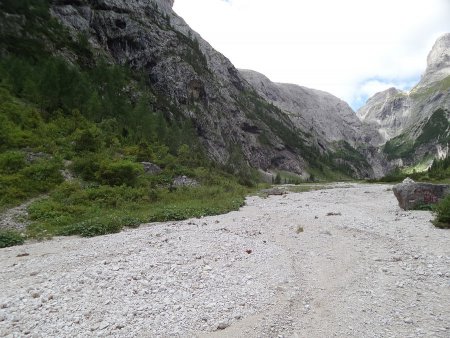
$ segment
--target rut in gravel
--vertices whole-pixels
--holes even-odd
[[[239,211],[219,216],[150,225],[118,234],[90,239],[66,238],[0,250],[0,335],[13,337],[28,334],[38,337],[61,336],[96,337],[172,336],[225,337],[449,337],[450,330],[450,231],[434,228],[430,222],[432,214],[422,211],[402,211],[398,206],[389,185],[336,184],[331,189],[264,198],[248,197],[246,206]]]

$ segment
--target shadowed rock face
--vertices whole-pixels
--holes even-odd
[[[435,204],[437,203],[450,193],[450,185],[443,185],[424,183],[417,183],[407,177],[401,184],[394,186],[393,191],[398,201],[401,208],[405,210],[410,210],[425,205]]]

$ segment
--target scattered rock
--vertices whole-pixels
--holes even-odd
[[[186,176],[178,176],[174,178],[173,183],[172,183],[174,187],[194,186],[200,185],[199,184],[197,180],[189,178]]]
[[[231,325],[227,322],[222,322],[217,325],[217,330],[223,330],[229,327]]]
[[[150,175],[154,175],[159,173],[163,170],[158,166],[150,162],[141,162],[141,164],[144,170],[145,174]]]
[[[28,253],[21,253],[16,256],[17,257],[23,257],[30,256],[30,254]]]
[[[341,216],[342,215],[339,211],[338,213],[334,212],[329,212],[325,215],[328,216]]]
[[[51,158],[51,155],[41,152],[35,152],[27,151],[26,156],[26,160],[28,163],[32,163],[42,159],[47,159]]]

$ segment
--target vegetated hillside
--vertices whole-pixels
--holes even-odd
[[[380,145],[386,165],[386,171],[397,166],[404,167],[412,167],[420,164],[424,167],[429,166],[435,157],[445,157],[448,153],[448,147],[450,131],[449,113],[450,109],[450,34],[446,34],[437,40],[428,57],[428,66],[420,82],[408,93],[392,88],[386,91],[378,93],[368,100],[367,104],[359,110],[358,114],[364,122],[378,129],[384,140]]]
[[[41,237],[56,235],[77,234],[89,236],[119,231],[123,226],[133,226],[143,222],[184,218],[220,213],[236,209],[242,204],[248,188],[257,182],[257,172],[248,166],[239,148],[233,151],[225,164],[212,162],[207,156],[204,145],[199,141],[197,127],[192,120],[187,118],[141,74],[124,65],[113,64],[105,56],[97,55],[84,34],[73,36],[49,13],[49,4],[45,1],[3,1],[0,5],[0,190],[0,211],[36,196],[49,195],[31,204],[28,210],[31,222],[26,235]],[[0,234],[0,246],[19,243],[24,238],[11,231]],[[200,185],[177,188],[173,179],[184,175],[196,180]],[[152,175],[144,173],[143,161],[159,165],[163,171]]]

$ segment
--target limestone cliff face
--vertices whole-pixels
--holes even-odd
[[[398,165],[411,165],[419,161],[425,160],[432,161],[434,156],[441,156],[447,153],[450,129],[449,119],[450,103],[450,34],[446,34],[437,40],[428,56],[427,68],[419,83],[408,93],[392,88],[374,95],[357,113],[361,120],[366,124],[378,130],[383,140],[380,145],[386,144],[384,149],[390,159]]]
[[[381,139],[380,145],[384,143],[388,140],[399,135],[402,131],[409,118],[410,99],[408,94],[395,88],[391,88],[387,90],[376,94],[369,99],[366,104],[357,113],[361,120],[379,131]]]
[[[439,38],[435,43],[431,51],[428,56],[427,61],[427,67],[425,73],[420,82],[418,86],[426,86],[444,79],[450,75],[450,33],[447,33]]]
[[[361,122],[354,112],[347,103],[326,92],[291,84],[274,83],[262,74],[249,70],[240,70],[240,72],[253,88],[265,99],[285,112],[295,126],[300,130],[311,135],[311,139],[318,149],[338,152],[342,151],[343,143],[347,144],[363,156],[372,167],[370,171],[362,171],[368,176],[382,176],[384,172],[383,166],[377,158],[378,149],[373,145],[377,145],[383,141],[374,128]]]
[[[249,70],[239,70],[244,77],[257,91],[262,96],[267,100],[281,109],[287,114],[296,126],[315,135],[319,141],[323,141],[324,144],[341,141],[347,141],[352,147],[357,147],[364,138],[369,143],[378,141],[371,138],[379,136],[375,133],[367,133],[362,123],[347,103],[334,96],[329,93],[296,85],[290,84],[273,83],[265,75]]]
[[[254,114],[255,106],[262,98],[252,94],[253,90],[226,57],[216,51],[184,22],[172,9],[173,0],[61,0],[53,3],[51,13],[76,36],[80,33],[87,34],[90,42],[97,54],[107,58],[110,62],[128,66],[144,75],[150,83],[167,101],[166,109],[169,118],[176,110],[193,121],[202,142],[213,160],[220,163],[228,163],[232,150],[238,147],[249,164],[257,168],[268,169],[274,167],[303,174],[309,166],[298,149],[287,147],[282,135],[265,119],[259,118]],[[273,107],[265,106],[264,113],[278,120],[285,130],[296,134],[296,128],[287,117]],[[261,133],[269,142],[261,143]],[[70,55],[64,56],[70,59]]]

